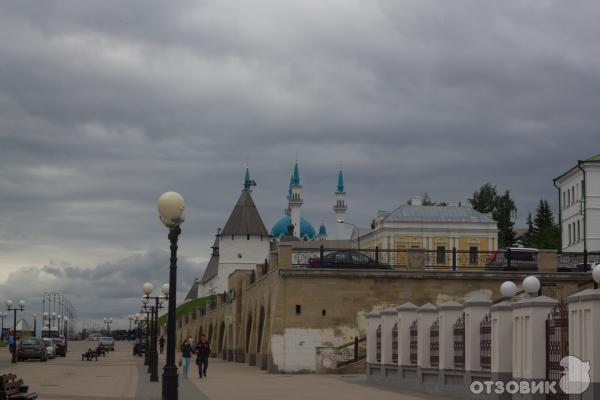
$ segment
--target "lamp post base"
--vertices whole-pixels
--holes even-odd
[[[153,382],[157,382],[159,381],[158,376],[158,354],[156,350],[153,350],[150,357],[151,365],[151,374],[150,381]]]
[[[162,378],[163,382],[162,387],[162,400],[178,400],[178,378],[177,367],[174,365],[170,366],[165,366],[163,369],[163,374]]]

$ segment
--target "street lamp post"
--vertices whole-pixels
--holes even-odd
[[[104,318],[103,320],[106,325],[106,328],[107,336],[110,336],[110,323],[111,325],[113,321],[112,318]]]
[[[146,307],[146,303],[150,300],[154,300],[155,302],[154,306],[150,306],[151,313],[150,314],[150,338],[151,342],[149,347],[150,351],[149,358],[149,370],[151,374],[150,380],[153,382],[158,382],[158,360],[157,337],[158,311],[163,306],[164,298],[160,296],[149,296],[154,290],[154,286],[150,283],[145,283],[142,288],[144,296],[142,301]],[[169,284],[163,284],[161,291],[168,293]]]
[[[67,347],[68,343],[68,323],[69,319],[70,318],[66,317],[64,319],[64,330],[65,344],[65,348]]]
[[[13,302],[10,298],[5,301],[6,310],[14,312],[13,327],[13,341],[12,354],[12,358],[11,362],[16,364],[17,360],[17,353],[16,332],[16,325],[17,311],[23,311],[26,304],[25,300],[19,300],[19,307],[13,307]]]
[[[176,297],[178,236],[181,234],[180,224],[184,222],[185,203],[183,197],[179,194],[175,192],[166,192],[158,198],[157,208],[161,222],[169,229],[169,236],[171,254],[170,258],[168,320],[167,325],[167,358],[165,367],[163,369],[163,375],[162,400],[178,400],[178,378],[177,367],[175,363],[176,317]]]
[[[129,315],[128,317],[129,321],[129,328],[127,336],[127,340],[130,341],[131,339],[132,327],[132,323],[134,319],[134,317],[133,315]]]
[[[4,327],[4,320],[7,316],[8,315],[7,312],[0,312],[1,325],[0,336],[0,341],[1,343],[4,339],[3,335]]]
[[[360,232],[358,226],[354,224],[338,219],[337,218],[336,223],[337,223],[350,225],[356,229],[357,233],[357,247],[359,251],[360,249]]]

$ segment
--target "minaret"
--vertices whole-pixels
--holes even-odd
[[[301,189],[298,166],[298,161],[296,160],[292,177],[291,182],[291,192],[289,195],[289,207],[291,214],[291,221],[294,226],[294,237],[300,238],[301,231],[300,220],[301,222],[300,213],[300,209],[303,203],[303,200],[301,196]]]
[[[251,188],[252,186],[256,186],[256,182],[250,178],[250,176],[249,167],[247,166],[246,168],[244,180],[244,186],[243,191],[250,192],[252,192]]]
[[[339,171],[338,180],[337,191],[335,192],[336,198],[336,202],[333,208],[336,215],[336,221],[344,221],[344,215],[347,209],[344,199],[346,194],[344,190],[343,175],[342,170]],[[344,223],[337,223],[336,234],[336,239],[340,240],[344,239]]]

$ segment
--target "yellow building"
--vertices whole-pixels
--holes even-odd
[[[444,267],[452,265],[452,258],[456,256],[456,265],[464,267],[483,267],[491,253],[497,249],[498,241],[498,232],[497,225],[490,215],[481,213],[468,206],[433,206],[423,205],[423,197],[413,196],[409,202],[398,207],[392,211],[379,211],[372,228],[355,230],[352,237],[356,240],[360,239],[360,247],[365,250],[378,248],[380,261],[401,266],[406,264],[406,259],[409,249],[419,249],[424,251],[426,265],[433,267]]]

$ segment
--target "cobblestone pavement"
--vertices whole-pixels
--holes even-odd
[[[131,345],[126,342],[117,342],[115,351],[97,361],[80,361],[81,353],[89,347],[95,346],[95,342],[69,342],[69,356],[43,363],[38,361],[27,361],[12,366],[7,348],[0,348],[0,374],[11,372],[22,378],[32,391],[38,392],[41,400],[73,399],[90,400],[112,400],[117,399],[140,400],[161,400],[161,382],[151,383],[142,358],[133,357]],[[191,362],[189,379],[179,378],[179,400],[305,400],[333,399],[356,400],[402,400],[443,399],[409,392],[401,392],[367,383],[365,377],[360,375],[335,376],[331,375],[298,375],[268,374],[248,365],[211,359],[208,371],[208,378],[199,379],[196,365]],[[164,355],[159,363],[161,376]]]

